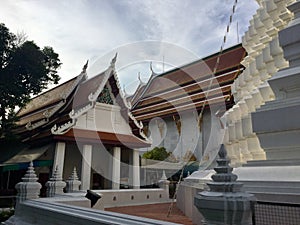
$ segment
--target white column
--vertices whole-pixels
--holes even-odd
[[[63,176],[64,163],[65,153],[65,149],[66,145],[65,142],[57,142],[56,144],[54,157],[53,170],[54,171],[57,166],[59,169],[59,174],[62,178]]]
[[[139,150],[135,149],[133,149],[132,152],[132,184],[134,189],[139,189],[140,187],[140,173],[139,156]]]
[[[82,152],[81,150],[82,158],[81,176],[81,190],[86,190],[90,189],[91,168],[92,158],[92,145],[83,145]]]
[[[120,187],[120,172],[121,152],[121,148],[119,147],[114,147],[113,149],[113,153],[112,166],[113,164],[112,173],[112,189],[119,189]]]

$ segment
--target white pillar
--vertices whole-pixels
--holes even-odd
[[[121,152],[121,148],[119,147],[115,147],[113,148],[113,152],[112,167],[113,165],[112,172],[112,189],[120,189],[120,172]]]
[[[82,159],[81,176],[81,190],[86,190],[90,189],[91,168],[92,158],[92,145],[83,145],[83,148],[81,152],[82,154]]]
[[[60,168],[58,169],[60,177],[63,177],[64,162],[65,154],[65,149],[66,145],[65,142],[57,142],[56,144],[55,151],[53,167],[53,173],[56,167]]]
[[[139,150],[133,149],[132,152],[132,185],[134,189],[139,189],[140,187],[140,173],[139,156]]]

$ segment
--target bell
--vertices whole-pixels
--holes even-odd
[[[94,192],[90,190],[87,190],[87,194],[84,196],[91,201],[91,208],[94,206],[101,197],[101,196]]]

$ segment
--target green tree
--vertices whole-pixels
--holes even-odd
[[[57,84],[60,78],[57,71],[61,64],[58,54],[50,47],[45,47],[41,49],[32,41],[28,41],[24,40],[24,36],[18,36],[10,32],[8,28],[3,24],[0,24],[0,94],[1,98],[0,105],[0,137],[7,137],[10,131],[17,119],[15,112],[17,108],[23,107],[30,99],[33,96],[39,93],[46,88],[51,83]]]
[[[153,148],[151,151],[145,152],[142,156],[142,158],[149,159],[158,160],[162,161],[168,158],[169,154],[164,147],[157,147]]]

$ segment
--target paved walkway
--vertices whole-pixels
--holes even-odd
[[[126,214],[143,217],[171,222],[176,223],[187,225],[193,225],[192,220],[187,217],[176,207],[176,202],[173,206],[172,212],[171,213],[169,217],[167,217],[167,213],[170,205],[172,203],[160,203],[158,204],[152,204],[133,206],[117,207],[111,208],[107,208],[104,210],[109,211],[116,212]]]

